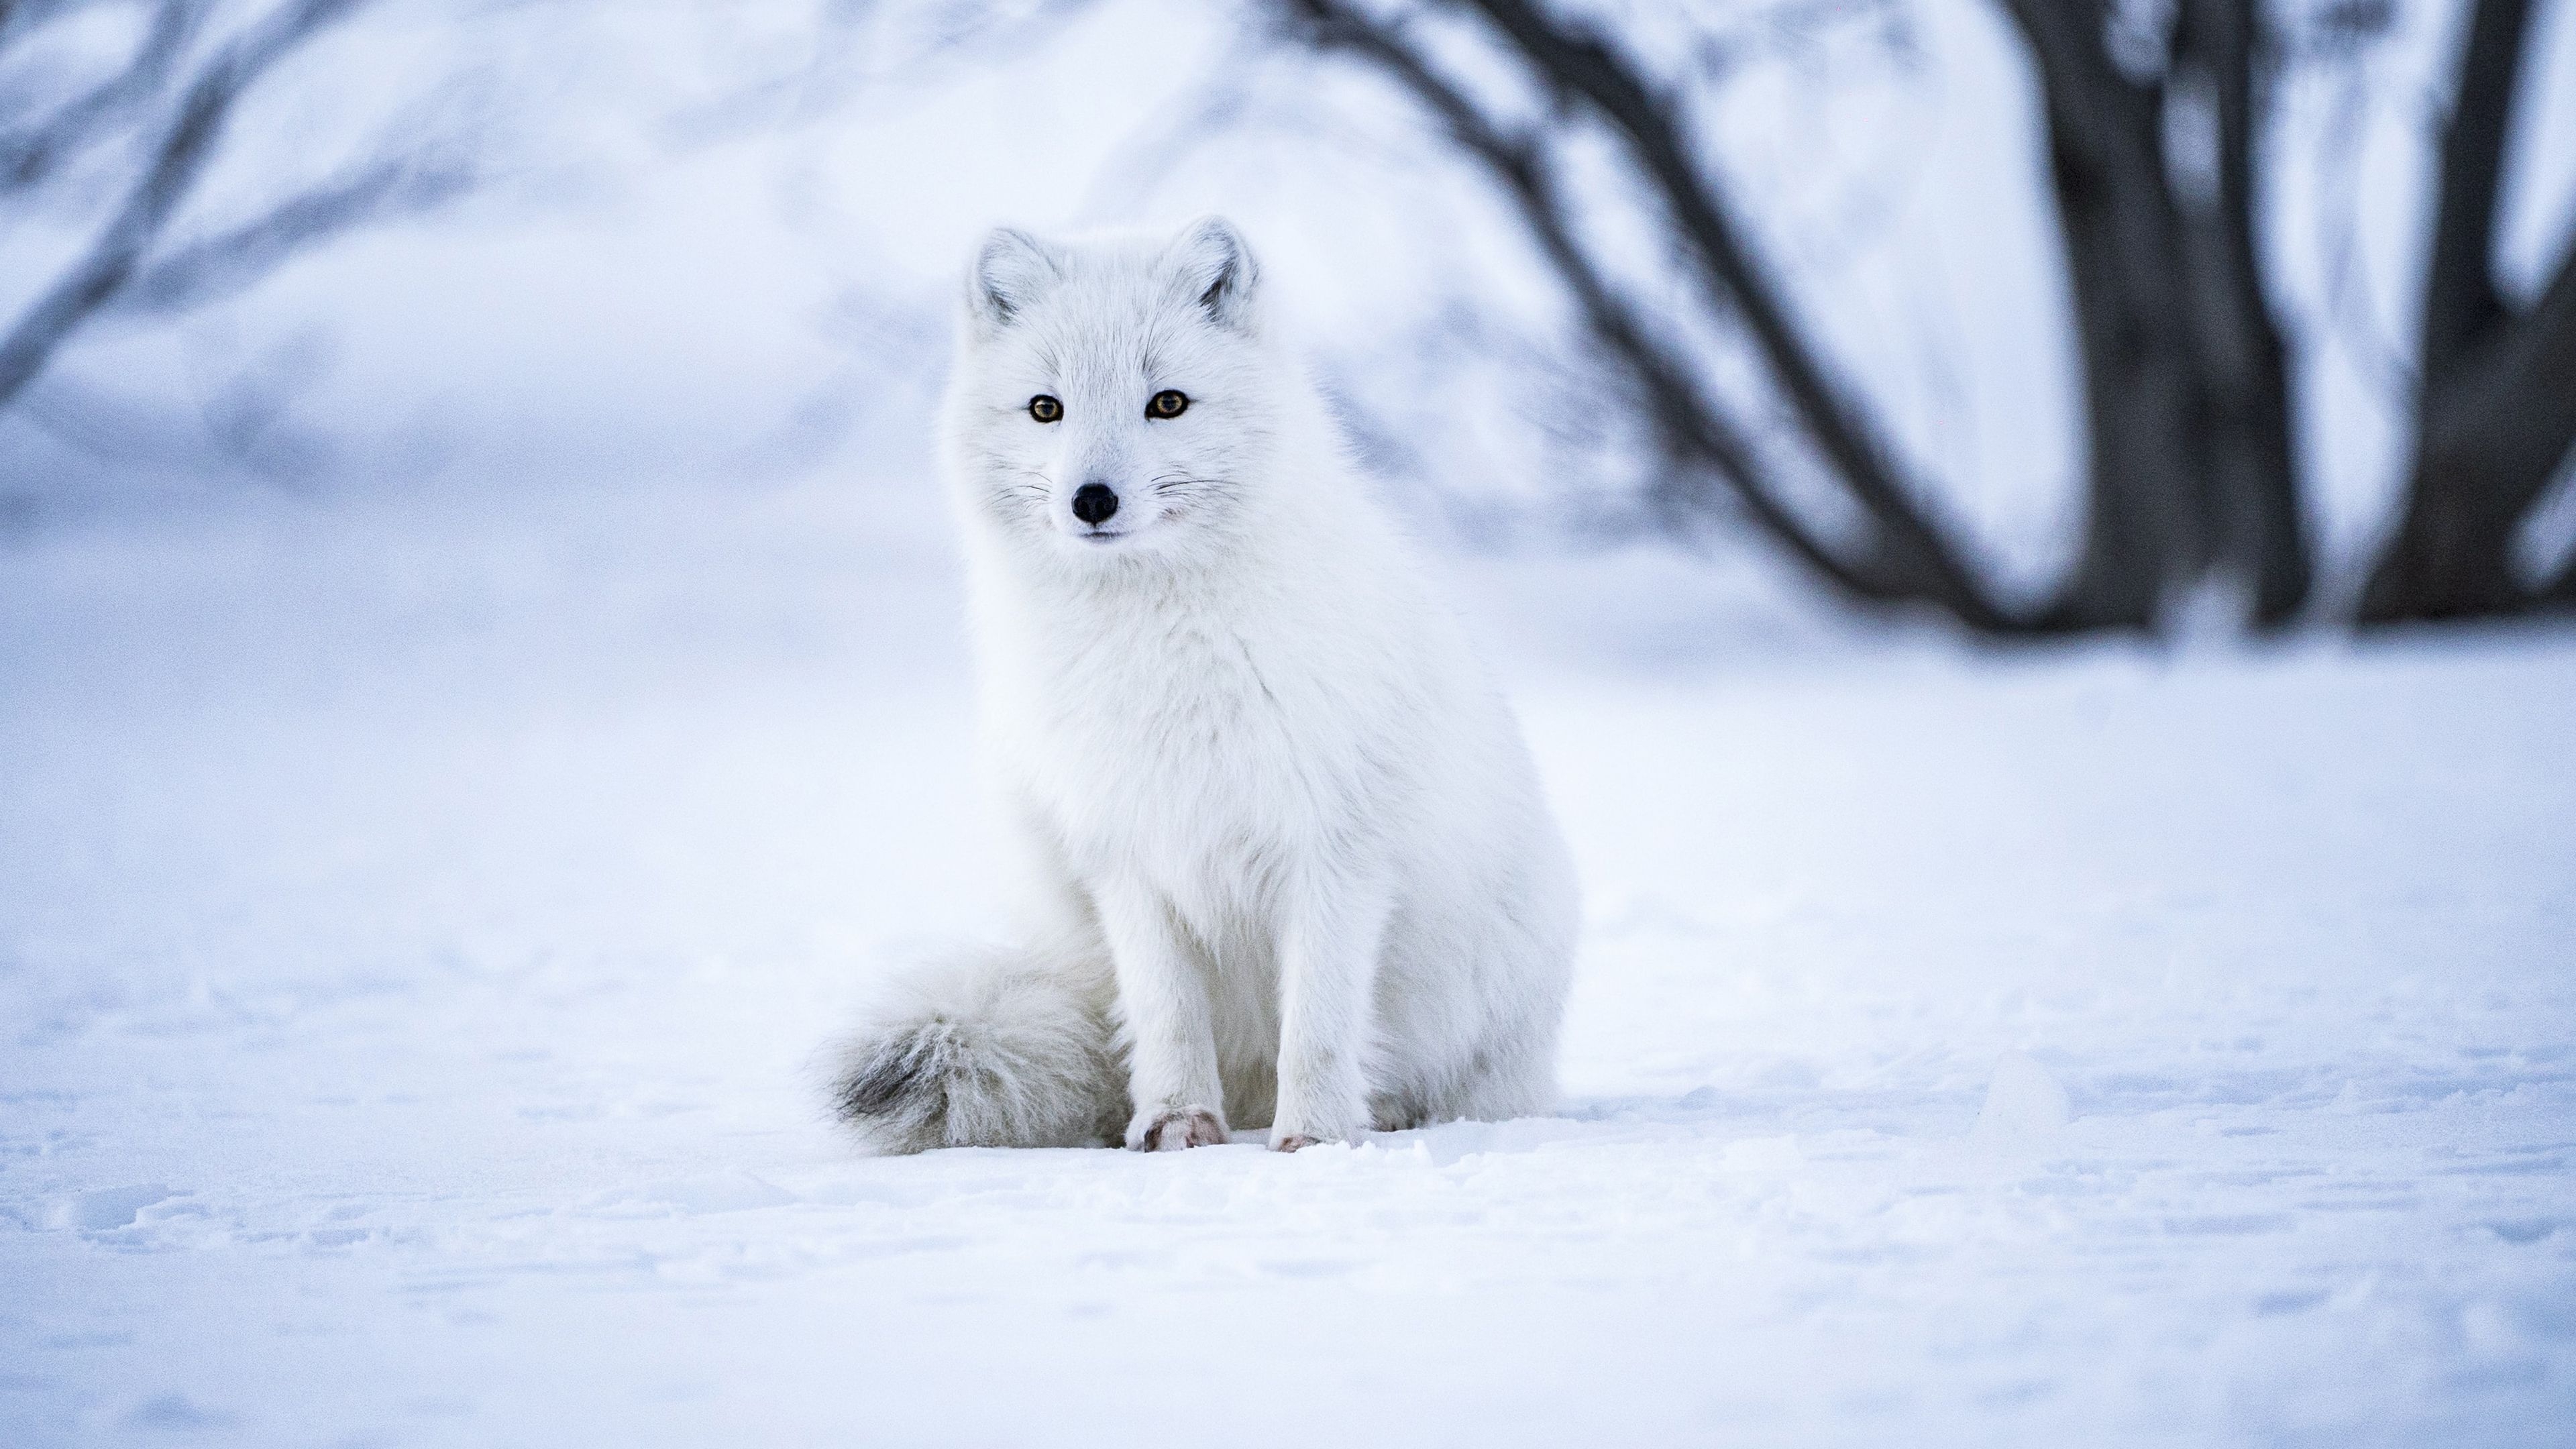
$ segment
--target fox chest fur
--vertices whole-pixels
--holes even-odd
[[[1000,643],[987,680],[991,736],[1004,776],[1078,883],[1120,879],[1157,891],[1199,939],[1224,955],[1261,955],[1277,893],[1322,875],[1350,878],[1384,870],[1406,788],[1403,741],[1406,710],[1384,707],[1403,695],[1393,650],[1323,632],[1332,622],[1249,617],[1206,598],[1128,600],[1111,594],[1062,611]]]

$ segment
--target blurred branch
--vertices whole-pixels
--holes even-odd
[[[84,0],[0,0],[0,43],[9,40],[13,32],[31,28],[68,11],[78,8]]]
[[[1432,69],[1399,26],[1339,0],[1294,0],[1290,10],[1317,48],[1347,51],[1369,61],[1413,94],[1504,189],[1572,298],[1593,338],[1632,375],[1645,397],[1667,449],[1691,476],[1715,475],[1762,530],[1827,582],[1855,598],[1878,603],[1927,602],[1980,630],[2009,630],[2018,626],[1995,604],[1895,476],[1892,458],[1793,327],[1766,274],[1752,262],[1714,187],[1689,159],[1665,102],[1597,36],[1560,27],[1520,0],[1479,0],[1473,4],[1561,99],[1583,98],[1611,124],[1695,247],[1698,276],[1713,305],[1745,320],[1798,421],[1872,525],[1858,549],[1831,545],[1786,505],[1745,433],[1701,393],[1688,366],[1659,343],[1575,235],[1572,203],[1559,191],[1538,136],[1506,129]]]
[[[1538,146],[1530,137],[1508,133],[1430,66],[1398,29],[1337,0],[1297,0],[1313,44],[1324,50],[1345,50],[1375,63],[1438,116],[1454,141],[1482,162],[1509,195],[1540,248],[1564,280],[1594,340],[1631,372],[1646,395],[1664,447],[1695,476],[1711,472],[1733,493],[1760,527],[1828,581],[1860,598],[1885,600],[1903,596],[1896,584],[1834,553],[1766,487],[1761,469],[1740,431],[1703,400],[1683,364],[1657,343],[1571,233],[1568,207]]]
[[[0,195],[34,186],[50,178],[68,158],[109,131],[158,93],[173,66],[196,36],[208,11],[202,0],[183,0],[157,6],[151,25],[125,65],[117,73],[26,126],[0,132]],[[7,29],[6,17],[0,17],[0,33]]]
[[[97,315],[121,304],[163,312],[245,283],[303,245],[398,204],[445,192],[450,185],[393,162],[369,168],[277,203],[259,218],[155,262],[149,256],[175,213],[196,188],[238,103],[278,64],[370,0],[292,0],[268,12],[222,45],[195,68],[171,105],[168,121],[149,140],[139,172],[83,253],[0,336],[0,409],[4,409],[39,375],[61,346]],[[103,90],[143,84],[132,77],[167,74],[170,56],[153,59],[163,44],[179,45],[203,20],[195,0],[171,0],[131,66]],[[119,107],[145,104],[140,96],[118,100]],[[164,41],[174,28],[183,33],[178,41]]]
[[[256,219],[171,251],[138,271],[112,304],[119,313],[165,313],[194,307],[254,284],[293,254],[320,239],[374,221],[435,208],[471,188],[478,177],[463,163],[429,164],[406,158],[371,163],[279,203]]]
[[[1632,159],[1666,206],[1700,262],[1697,272],[1713,303],[1741,318],[1807,435],[1875,526],[1867,570],[1893,594],[1930,601],[1981,631],[2011,626],[1948,538],[1916,502],[1928,493],[1900,481],[1895,455],[1877,435],[1868,414],[1795,327],[1775,279],[1753,258],[1714,178],[1701,172],[1679,134],[1675,99],[1655,94],[1622,54],[1594,31],[1556,21],[1529,0],[1467,0],[1506,37],[1560,97],[1583,97],[1625,142]]]

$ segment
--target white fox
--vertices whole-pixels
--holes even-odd
[[[959,359],[944,412],[945,466],[967,543],[988,755],[1035,881],[1031,946],[940,963],[898,984],[845,1047],[834,1085],[838,1111],[881,1151],[969,1145],[1197,1147],[1262,1125],[1281,1151],[1457,1117],[1497,1119],[1547,1110],[1578,913],[1574,874],[1512,716],[1452,617],[1428,597],[1396,529],[1353,474],[1319,397],[1265,323],[1256,262],[1232,226],[1210,217],[1171,240],[1053,244],[1010,229],[992,234],[971,268]]]

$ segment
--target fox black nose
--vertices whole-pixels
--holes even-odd
[[[1079,486],[1071,501],[1071,508],[1076,517],[1086,524],[1096,526],[1113,516],[1118,511],[1119,499],[1113,489],[1101,483],[1091,482]]]

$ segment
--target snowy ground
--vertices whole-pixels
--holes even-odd
[[[2113,649],[1982,665],[1923,645],[1716,663],[1692,652],[1689,599],[1647,618],[1669,560],[1475,571],[1468,592],[1504,651],[1592,899],[1558,1118],[1394,1134],[1353,1149],[852,1156],[817,1117],[810,1054],[888,954],[983,922],[950,579],[934,541],[871,538],[854,504],[788,496],[596,528],[597,499],[446,529],[279,514],[184,536],[114,524],[10,543],[0,557],[0,1443],[507,1444],[2567,1443],[2576,1384],[2576,636],[2527,635],[2163,660]]]

